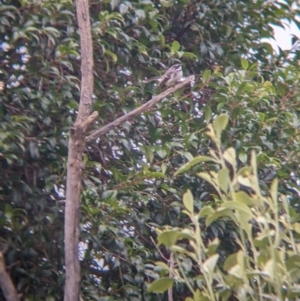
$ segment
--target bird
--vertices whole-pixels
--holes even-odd
[[[182,68],[181,64],[175,64],[172,66],[161,76],[154,77],[143,81],[146,83],[153,81],[158,81],[159,83],[159,87],[161,87],[165,86],[169,87],[177,83],[183,76]]]
[[[300,39],[296,41],[293,45],[290,51],[292,52],[293,51],[300,50]]]

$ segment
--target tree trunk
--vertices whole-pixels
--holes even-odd
[[[65,286],[64,301],[79,301],[80,297],[80,269],[78,253],[80,231],[79,230],[79,221],[80,199],[81,186],[82,166],[82,157],[85,146],[85,137],[87,128],[89,124],[89,115],[91,110],[93,89],[93,57],[91,31],[89,12],[89,5],[87,0],[76,0],[77,16],[80,36],[81,56],[81,93],[78,114],[76,121],[70,130],[67,169],[66,196],[64,236],[65,242],[65,263],[66,273]]]

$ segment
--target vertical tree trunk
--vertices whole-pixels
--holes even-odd
[[[76,0],[76,5],[78,24],[80,37],[81,57],[81,93],[78,114],[76,121],[70,130],[67,169],[66,196],[64,239],[65,239],[65,261],[66,273],[65,286],[64,301],[78,301],[80,296],[80,268],[78,255],[79,235],[80,234],[79,227],[80,196],[81,188],[82,164],[82,157],[85,146],[85,140],[86,130],[89,124],[88,118],[91,110],[93,87],[93,57],[91,31],[89,12],[89,4],[87,0]]]
[[[5,252],[0,252],[0,287],[2,290],[4,297],[6,301],[19,301],[18,295],[13,283],[9,275],[6,271],[5,263],[3,253]]]

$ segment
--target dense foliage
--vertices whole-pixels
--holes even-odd
[[[271,38],[273,34],[272,24],[280,25],[285,21],[294,20],[300,9],[290,9],[295,2],[219,0],[192,1],[186,0],[108,1],[90,1],[95,66],[94,73],[95,88],[93,109],[98,111],[100,116],[93,128],[98,128],[140,105],[159,92],[155,84],[144,84],[142,79],[156,75],[175,62],[182,61],[185,75],[195,74],[196,78],[194,85],[161,102],[156,109],[128,122],[87,146],[84,163],[81,220],[82,240],[82,295],[84,300],[167,300],[167,294],[156,295],[147,291],[148,285],[160,276],[153,262],[170,256],[167,249],[158,250],[155,244],[156,236],[154,229],[167,225],[182,227],[189,221],[180,209],[182,195],[188,188],[193,192],[195,207],[216,206],[215,189],[195,175],[195,171],[206,170],[206,166],[195,166],[192,171],[174,177],[174,172],[198,154],[206,154],[213,145],[205,134],[206,123],[222,112],[229,115],[229,124],[223,135],[223,148],[234,147],[240,165],[246,163],[250,150],[256,150],[260,183],[263,192],[267,192],[271,180],[277,175],[279,182],[279,191],[288,195],[291,210],[298,211],[299,147],[299,52],[292,55],[282,50],[277,56],[269,44],[260,42],[262,38]],[[0,241],[10,275],[24,300],[62,300],[64,282],[63,241],[64,192],[65,183],[68,130],[75,117],[79,99],[80,67],[79,42],[74,3],[68,0],[23,1],[1,0],[0,12],[0,80],[3,86],[0,90],[0,172]],[[218,251],[225,261],[227,255],[238,251],[238,245],[230,239],[236,232],[235,224],[217,220],[202,232],[205,242],[216,237],[221,241]],[[174,300],[184,300],[189,291],[184,283],[177,283],[174,289]]]
[[[162,275],[167,277],[162,277],[152,283],[148,290],[152,292],[162,292],[170,289],[174,281],[185,283],[191,294],[184,301],[235,300],[262,300],[273,299],[275,295],[277,300],[293,300],[299,296],[299,268],[300,258],[298,253],[300,233],[299,222],[300,214],[289,208],[289,202],[287,197],[278,193],[278,178],[273,179],[268,192],[261,191],[258,174],[256,154],[253,150],[249,156],[248,165],[244,165],[238,168],[238,159],[234,148],[222,149],[221,136],[228,122],[228,115],[223,114],[216,118],[213,123],[208,125],[207,130],[208,135],[214,143],[215,147],[210,149],[208,156],[199,155],[178,169],[175,175],[188,171],[195,165],[206,165],[207,172],[197,172],[198,176],[212,185],[216,191],[215,198],[216,208],[204,205],[199,211],[194,209],[194,199],[189,189],[183,196],[183,212],[191,222],[182,227],[166,227],[162,230],[158,229],[158,243],[167,247],[172,253],[168,265],[160,260],[156,264]],[[236,225],[236,233],[229,238],[237,247],[237,251],[232,253],[224,258],[220,252],[221,240],[217,237],[209,241],[205,241],[203,233],[204,227],[209,228],[216,221]]]

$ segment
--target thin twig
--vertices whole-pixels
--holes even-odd
[[[171,251],[169,262],[169,278],[173,278],[174,276],[174,257],[172,252]],[[173,291],[172,287],[173,286],[169,287],[168,292],[168,301],[173,301]]]
[[[156,248],[163,259],[167,262],[169,261],[162,253],[160,249],[158,247],[153,238],[150,236],[150,239]]]
[[[150,238],[152,242],[160,254],[162,258],[166,260],[166,261],[169,265],[169,278],[175,277],[174,276],[174,256],[172,252],[171,251],[169,260],[164,256],[160,250],[152,237],[150,235]],[[173,291],[171,286],[168,290],[168,301],[173,301]]]

